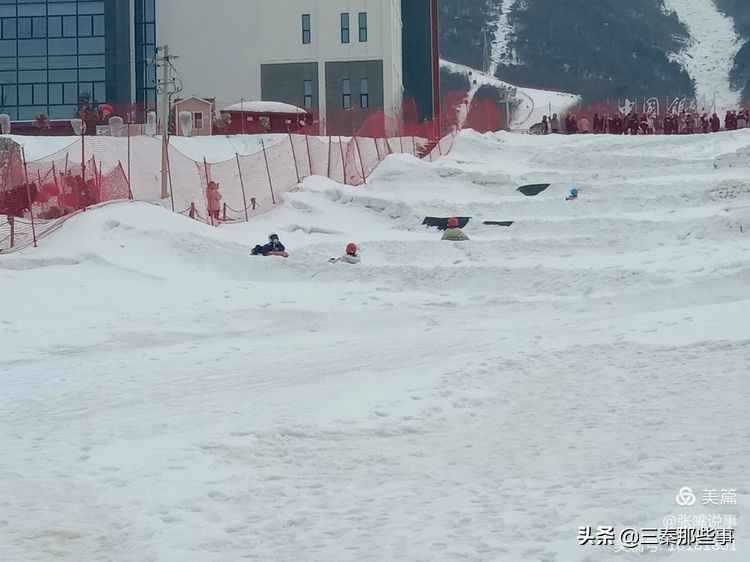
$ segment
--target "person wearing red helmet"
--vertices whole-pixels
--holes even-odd
[[[455,241],[468,241],[469,237],[465,234],[462,231],[459,227],[459,223],[458,218],[452,217],[447,220],[447,228],[442,236],[442,240]]]
[[[361,259],[358,253],[358,246],[354,243],[349,243],[346,247],[345,254],[338,258],[331,258],[330,262],[332,263],[341,262],[354,265],[360,263]]]

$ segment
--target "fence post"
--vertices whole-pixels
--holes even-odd
[[[346,169],[345,156],[344,156],[342,140],[341,136],[338,137],[339,141],[339,143],[342,165],[343,181],[344,185],[348,185],[347,180],[346,173]]]
[[[14,248],[15,244],[15,217],[10,215],[7,217],[10,228],[10,249]]]
[[[261,136],[261,141],[267,173],[272,199],[272,204],[276,204],[275,196],[272,183],[272,179],[269,165],[264,141]]]
[[[189,218],[194,219],[195,219],[196,215],[196,212],[195,203],[191,201],[189,213]]]
[[[133,198],[132,192],[131,173],[131,132],[130,130],[131,124],[129,121],[127,131],[127,176],[129,197],[132,201]],[[132,115],[128,120],[132,119]]]
[[[22,155],[24,168],[24,172],[26,183],[28,202],[29,208],[29,212],[31,219],[32,230],[33,246],[37,248],[37,241],[36,236],[34,215],[32,207],[33,204],[30,189],[29,179],[28,175],[27,162],[25,156],[25,149],[22,148]]]
[[[288,131],[289,140],[295,168],[297,178],[297,182],[300,183],[301,179],[297,162],[295,150],[294,148],[292,136],[290,131]]]
[[[331,163],[332,157],[331,159],[332,153],[331,155],[332,149],[332,138],[329,134],[328,138],[329,142],[328,143],[328,155],[327,176],[330,180],[331,178]]]
[[[41,174],[39,169],[37,169],[38,187],[38,191],[41,192],[42,188],[42,181]],[[42,202],[42,207],[44,210],[44,205]]]
[[[227,203],[223,203],[223,221],[226,221],[227,219]]]
[[[133,200],[133,196],[129,180],[128,178],[128,198],[129,200]],[[124,174],[124,171],[121,163],[122,162],[118,160],[118,165],[120,169],[121,170],[122,170]]]
[[[417,150],[416,146],[415,135],[412,135],[412,141],[413,155],[416,156],[417,156]]]
[[[169,146],[167,145],[165,154],[166,154],[167,173],[172,211],[175,212],[175,208],[174,193],[172,181],[171,170],[171,162],[169,154]]]
[[[235,153],[238,170],[242,195],[244,211],[246,216],[246,222],[249,222],[249,218],[244,184],[240,162],[238,153]]]
[[[314,175],[313,168],[312,160],[309,142],[309,135],[306,128],[305,130],[305,134],[306,148],[310,173],[310,175]]]
[[[358,140],[356,136],[353,137],[353,138],[359,159],[362,172],[363,183],[365,183],[367,178],[366,172],[365,171],[364,162],[362,158],[361,151]]]
[[[211,225],[213,225],[213,219],[210,215],[210,210],[209,212],[208,208],[207,187],[210,182],[210,174],[209,169],[205,155],[203,159],[204,166],[204,170],[206,181],[206,189],[202,191],[204,192],[204,197],[206,200],[206,210],[208,215],[207,220],[211,219]],[[191,207],[195,210],[194,203],[195,202],[191,203]]]

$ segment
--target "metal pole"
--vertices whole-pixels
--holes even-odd
[[[249,217],[247,207],[246,195],[245,190],[241,167],[238,153],[235,154],[237,164],[239,177],[241,188],[243,203],[244,210],[246,217],[246,222],[249,222]]]
[[[263,139],[261,137],[261,141],[267,172],[268,180],[272,198],[272,202],[275,206],[276,202],[272,183],[272,179],[265,146]]]

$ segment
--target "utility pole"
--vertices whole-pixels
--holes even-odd
[[[504,91],[503,99],[498,100],[505,105],[505,114],[506,128],[509,132],[511,129],[511,120],[510,107],[511,103],[516,103],[517,99],[517,88],[509,88]],[[550,105],[550,115],[551,113],[551,103]]]
[[[483,73],[488,74],[489,70],[490,62],[490,57],[488,41],[488,36],[489,28],[485,26],[486,27],[482,27],[481,31],[483,35],[483,62],[482,69]]]
[[[161,66],[162,74],[161,80],[157,80],[157,89],[161,97],[160,110],[161,118],[162,148],[161,193],[161,199],[169,198],[169,162],[167,153],[169,142],[169,125],[170,119],[171,99],[173,95],[181,91],[181,87],[177,86],[175,80],[171,74],[172,60],[179,58],[170,54],[168,45],[156,48],[156,61],[157,67]]]

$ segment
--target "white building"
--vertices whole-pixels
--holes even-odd
[[[179,95],[215,98],[218,110],[243,99],[287,102],[311,110],[330,130],[357,127],[374,109],[382,109],[389,116],[397,117],[401,111],[403,95],[401,0],[188,0],[158,0],[157,5],[156,41],[160,45],[169,45],[170,53],[179,57],[174,63],[185,90]]]

